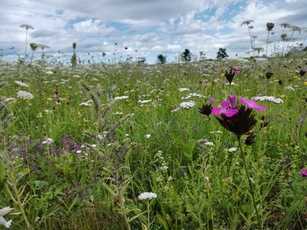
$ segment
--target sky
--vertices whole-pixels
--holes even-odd
[[[307,0],[174,0],[49,0],[0,0],[0,48],[4,54],[10,54],[16,51],[21,54],[24,50],[26,33],[24,29],[20,28],[20,24],[28,24],[34,27],[30,32],[30,41],[45,44],[50,47],[49,52],[71,52],[72,43],[77,42],[78,52],[104,52],[109,55],[115,52],[146,57],[153,60],[160,53],[173,57],[187,48],[194,54],[204,51],[208,57],[215,57],[219,47],[226,48],[230,56],[245,55],[250,49],[250,42],[247,28],[240,25],[246,20],[253,20],[253,34],[257,36],[256,47],[263,47],[266,40],[266,22],[275,22],[276,37],[282,28],[276,24],[285,23],[302,27],[307,27]],[[296,34],[302,42],[306,33]],[[9,48],[15,46],[15,50]]]

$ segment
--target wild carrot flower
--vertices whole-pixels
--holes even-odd
[[[34,98],[34,97],[30,92],[24,91],[20,90],[22,91],[18,91],[17,94],[17,98],[23,99],[26,100],[30,100]]]
[[[157,198],[157,194],[152,192],[145,192],[141,193],[138,197],[139,200],[149,200]]]
[[[256,122],[253,111],[263,111],[266,109],[264,106],[258,105],[255,101],[247,99],[242,97],[238,100],[237,96],[230,96],[225,100],[223,100],[219,107],[214,107],[211,114],[217,118],[217,119],[223,127],[237,135],[239,137],[242,135],[247,134],[255,126]]]

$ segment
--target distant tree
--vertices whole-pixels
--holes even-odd
[[[192,59],[192,54],[190,50],[189,49],[185,49],[181,55],[181,59],[185,62],[190,62]]]
[[[217,59],[223,59],[229,57],[227,53],[225,48],[219,48],[219,49],[217,53]]]
[[[161,54],[160,53],[157,57],[158,63],[161,64],[165,64],[167,59],[165,55]]]
[[[71,58],[71,64],[74,69],[77,65],[77,57],[76,50],[77,44],[74,42],[72,46],[73,48],[73,54]]]

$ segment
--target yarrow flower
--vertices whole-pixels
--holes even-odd
[[[29,85],[21,81],[16,80],[15,83],[17,85],[21,87],[23,87],[28,88],[29,86]]]
[[[141,200],[150,200],[155,199],[157,198],[157,194],[152,192],[144,192],[140,194],[139,193],[138,199]]]
[[[5,208],[0,209],[0,225],[2,225],[6,227],[6,228],[10,228],[11,224],[12,224],[12,220],[7,221],[4,217],[6,215],[13,210],[13,209],[9,207],[5,207]]]
[[[178,107],[171,111],[174,112],[175,112],[181,109],[190,109],[194,107],[196,103],[193,101],[183,101],[185,102],[181,102]]]
[[[239,137],[244,134],[247,134],[255,125],[257,121],[254,116],[253,111],[262,111],[266,110],[266,107],[259,105],[254,101],[242,97],[238,100],[237,96],[229,96],[227,99],[222,101],[219,107],[213,107],[211,113],[220,123],[223,127],[237,135]]]
[[[255,96],[257,97],[253,97],[252,100],[259,101],[274,102],[272,103],[281,104],[285,102],[280,98],[279,98],[272,96]]]
[[[20,90],[22,91],[18,91],[17,94],[17,98],[23,99],[26,100],[30,100],[34,98],[33,94],[29,93],[31,92],[24,91]]]

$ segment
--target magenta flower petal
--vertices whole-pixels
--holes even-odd
[[[227,100],[229,103],[231,107],[231,108],[235,108],[237,105],[237,97],[235,96],[229,96]]]
[[[237,113],[238,115],[239,110],[235,108],[232,108],[228,109],[224,111],[222,111],[222,114],[229,118],[230,118],[236,115]]]
[[[300,175],[303,177],[307,177],[307,168],[303,168],[302,170],[301,168]]]
[[[212,107],[211,114],[214,116],[220,116],[221,114],[221,108],[215,107],[213,109]]]
[[[255,101],[251,100],[241,97],[240,99],[240,103],[250,109],[253,109],[257,111],[262,111],[266,110],[266,107],[264,106],[258,105]]]

